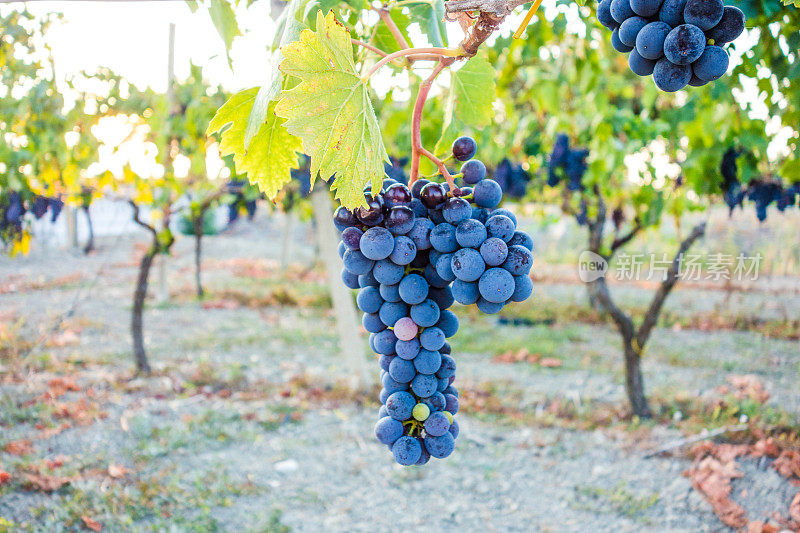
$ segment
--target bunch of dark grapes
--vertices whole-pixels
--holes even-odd
[[[530,175],[524,169],[521,164],[516,164],[512,163],[506,158],[501,161],[495,170],[493,179],[500,185],[505,196],[513,198],[520,198],[524,197],[530,180]]]
[[[51,223],[56,221],[64,205],[60,198],[53,198],[40,195],[34,195],[26,200],[18,191],[10,191],[6,194],[0,195],[0,241],[5,243],[13,241],[22,235],[24,217],[29,211],[37,220],[42,218],[49,210],[51,214]]]
[[[745,193],[738,178],[738,167],[737,162],[738,152],[735,148],[731,147],[724,153],[720,166],[720,171],[723,177],[722,189],[724,201],[728,206],[731,214],[737,206],[741,207],[745,197]]]
[[[508,210],[496,209],[502,198],[502,191],[496,181],[485,178],[486,170],[482,162],[472,159],[478,147],[473,139],[461,136],[453,145],[453,156],[464,163],[461,170],[465,182],[473,186],[452,190],[446,185],[424,179],[417,180],[410,188],[391,178],[384,179],[381,190],[374,194],[369,185],[364,191],[366,206],[353,211],[340,206],[334,214],[334,222],[341,235],[339,249],[344,265],[342,280],[347,287],[359,290],[356,301],[363,314],[362,324],[370,334],[370,346],[379,356],[382,388],[380,394],[381,406],[375,432],[377,439],[388,446],[397,462],[402,465],[423,465],[433,458],[445,458],[453,452],[460,429],[455,418],[459,408],[459,392],[453,385],[456,363],[447,340],[457,332],[460,323],[450,308],[458,295],[468,288],[480,295],[473,299],[459,298],[466,303],[478,303],[481,298],[493,306],[490,312],[497,312],[508,300],[521,301],[531,295],[532,283],[528,274],[532,261],[530,236],[516,230],[515,218]],[[491,259],[491,265],[483,257],[484,248]]]
[[[405,171],[405,166],[408,164],[409,158],[407,157],[400,158],[392,156],[390,158],[390,162],[385,163],[385,172],[388,177],[399,183],[407,184],[408,180],[408,177]]]
[[[729,57],[724,45],[733,41],[745,30],[745,14],[737,7],[724,5],[723,0],[602,0],[597,6],[597,15],[599,22],[612,31],[612,45],[618,52],[629,53],[629,67],[638,76],[652,76],[658,88],[667,92],[674,92],[688,85],[698,87],[720,78],[728,71]]]
[[[583,179],[588,169],[587,159],[589,154],[588,149],[571,148],[568,135],[562,133],[557,135],[552,151],[549,158],[547,185],[553,187],[558,186],[562,181],[566,181],[566,186],[569,191],[585,191]],[[582,201],[576,219],[579,225],[584,225],[588,222],[587,215],[587,207],[585,201]]]

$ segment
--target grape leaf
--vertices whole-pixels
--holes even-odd
[[[237,36],[241,35],[232,6],[225,0],[210,0],[209,11],[212,21],[220,36],[224,41],[226,48],[226,55],[230,67],[232,64],[230,54],[233,39]]]
[[[789,5],[793,6],[797,8],[800,8],[800,0],[782,0],[783,4],[789,6]]]
[[[284,74],[298,78],[300,82],[296,87],[283,91],[275,109],[278,115],[287,119],[285,124],[288,132],[301,138],[304,150],[311,158],[310,172],[314,178],[318,173],[324,181],[335,175],[331,188],[344,207],[351,208],[366,205],[362,189],[371,178],[373,190],[380,189],[384,174],[384,163],[388,158],[373,107],[369,99],[366,83],[357,73],[353,57],[353,48],[348,31],[335,18],[332,11],[326,16],[318,11],[315,31],[304,30],[298,40],[283,47],[284,59],[280,67]]]
[[[496,93],[495,70],[487,60],[481,57],[473,57],[457,71],[451,73],[451,84],[446,103],[441,136],[435,149],[438,154],[455,139],[465,126],[471,126],[477,128],[487,125],[492,120],[492,106]]]
[[[246,125],[257,96],[259,88],[251,88],[233,95],[217,112],[208,127],[207,135],[221,131],[220,156],[233,154],[237,173],[246,173],[250,182],[254,184],[271,199],[275,197],[282,187],[291,180],[290,170],[298,167],[297,157],[302,148],[300,140],[287,132],[283,120],[274,113],[275,103],[269,104],[266,119],[253,138],[249,149],[245,149],[244,140]]]

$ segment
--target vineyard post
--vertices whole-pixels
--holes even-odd
[[[355,388],[366,381],[366,361],[363,342],[358,332],[361,325],[357,318],[351,293],[340,280],[341,260],[337,252],[338,235],[333,223],[329,194],[324,186],[317,186],[311,194],[319,252],[326,270],[340,345],[340,350],[346,359],[347,373]]]

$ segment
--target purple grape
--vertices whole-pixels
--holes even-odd
[[[386,192],[383,195],[385,201],[389,208],[402,205],[405,206],[410,206],[412,198],[412,193],[406,185],[399,183],[395,183],[387,188]]]
[[[408,341],[416,337],[418,330],[418,326],[411,317],[402,317],[394,325],[394,334],[399,340]]]
[[[411,230],[414,224],[414,215],[412,209],[406,206],[395,206],[390,210],[385,222],[386,228],[392,233],[396,235],[405,235]]]
[[[430,182],[424,186],[420,192],[420,199],[425,207],[429,209],[437,209],[446,199],[446,193],[441,184],[433,182]]]
[[[458,138],[453,142],[452,149],[452,153],[455,159],[459,161],[466,161],[473,158],[477,151],[477,143],[471,137],[463,136]]]

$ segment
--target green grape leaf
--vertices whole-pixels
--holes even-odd
[[[387,25],[382,20],[378,22],[372,41],[375,46],[388,53],[392,53],[402,49]],[[411,42],[407,32],[407,27],[412,23],[408,16],[397,10],[390,13],[390,16],[401,33],[407,42]]]
[[[408,3],[411,21],[418,23],[421,31],[425,34],[432,45],[438,47],[442,47],[447,45],[447,37],[444,19],[445,13],[444,0],[430,0],[412,4]]]
[[[233,154],[237,173],[246,173],[250,182],[254,184],[271,199],[275,197],[282,187],[291,180],[290,170],[298,167],[297,160],[302,148],[300,140],[287,132],[283,120],[274,113],[275,103],[269,105],[265,120],[253,138],[249,150],[244,147],[244,138],[247,121],[256,100],[259,88],[252,88],[233,95],[217,112],[208,127],[207,135],[221,131],[220,152],[222,156]]]
[[[487,60],[481,57],[473,57],[457,71],[451,73],[451,83],[445,106],[444,119],[441,136],[435,149],[438,154],[451,144],[454,139],[467,127],[481,128],[491,122],[492,116],[492,105],[496,95],[495,69]]]
[[[787,6],[793,6],[797,8],[800,8],[800,0],[782,0],[783,4]]]
[[[232,64],[230,54],[233,39],[237,36],[241,35],[232,6],[227,0],[210,0],[209,13],[216,29],[226,46],[226,55],[230,67]]]
[[[198,9],[199,8],[197,0],[185,0],[185,1],[189,8],[192,13],[195,13]]]
[[[370,179],[374,190],[380,189],[384,174],[384,162],[388,160],[375,113],[369,98],[366,83],[356,71],[349,33],[336,19],[332,11],[325,15],[318,11],[315,31],[303,30],[299,40],[283,47],[284,59],[280,67],[284,74],[298,78],[300,82],[296,87],[283,91],[275,109],[278,115],[287,119],[285,124],[288,132],[301,138],[304,150],[311,158],[310,172],[313,180],[318,173],[324,181],[335,175],[331,188],[344,207],[353,208],[365,205],[363,187]]]

